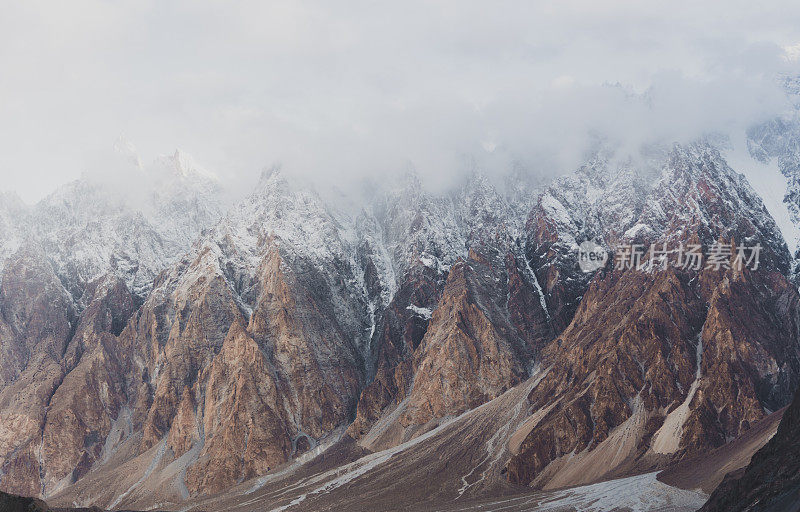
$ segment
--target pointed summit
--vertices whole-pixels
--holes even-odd
[[[176,147],[174,154],[167,158],[170,160],[176,174],[182,178],[187,178],[198,177],[216,182],[219,181],[218,177],[212,172],[199,165],[192,156]]]
[[[283,175],[282,168],[280,164],[274,164],[274,165],[267,167],[263,169],[260,175],[258,183],[258,187],[266,186],[269,182],[278,180],[283,179]]]
[[[127,160],[138,168],[142,168],[142,165],[135,146],[131,141],[126,138],[124,134],[120,134],[113,146],[115,150]]]

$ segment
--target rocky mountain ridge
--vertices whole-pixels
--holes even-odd
[[[278,169],[265,172],[253,193],[215,220],[201,198],[215,189],[207,184],[156,212],[188,209],[194,213],[157,231],[146,217],[103,206],[99,222],[69,212],[93,192],[79,183],[50,199],[29,215],[67,218],[66,228],[17,249],[7,261],[0,289],[4,372],[0,395],[0,488],[69,504],[138,507],[183,500],[223,491],[346,442],[373,452],[422,441],[449,422],[536,379],[519,403],[502,452],[490,456],[493,477],[507,480],[501,485],[549,487],[583,484],[645,468],[655,469],[726,443],[787,402],[800,372],[799,295],[789,279],[793,262],[781,232],[756,193],[709,142],[700,142],[650,152],[646,171],[601,151],[574,173],[529,196],[537,198],[526,218],[520,216],[519,196],[500,192],[481,174],[471,174],[461,187],[440,195],[430,194],[412,174],[354,214],[340,211],[309,189],[295,187]],[[576,265],[575,250],[586,239],[612,250],[621,244],[661,245],[762,244],[759,270],[613,269],[613,254],[605,269],[585,274]],[[157,259],[150,250],[117,251],[117,241],[164,240],[202,224],[199,234],[179,256],[161,242]],[[172,159],[178,181],[197,178],[176,154]],[[49,244],[72,258],[43,257],[39,247]],[[111,248],[90,251],[91,240],[107,240]],[[113,486],[87,484],[111,477]]]

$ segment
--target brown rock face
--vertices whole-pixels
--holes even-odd
[[[9,432],[9,446],[25,457],[25,465],[36,472],[11,470],[3,480],[5,488],[23,490],[29,494],[45,494],[71,483],[87,471],[99,458],[112,422],[125,402],[124,354],[114,336],[134,310],[133,298],[119,279],[108,277],[91,283],[85,290],[88,306],[83,310],[74,332],[69,332],[69,342],[63,354],[53,359],[52,346],[36,347],[31,354],[37,366],[28,366],[17,380],[1,392],[10,403],[3,412],[14,419]],[[65,292],[51,275],[50,290],[56,301]],[[41,394],[29,395],[33,389],[41,389]],[[13,465],[15,457],[8,457]]]
[[[90,472],[129,462],[145,452],[157,455],[133,471],[144,478],[162,464],[174,463],[181,468],[165,483],[178,498],[222,489],[273,468],[350,423],[367,374],[366,300],[359,294],[356,269],[339,239],[331,241],[333,249],[319,252],[294,235],[308,223],[319,228],[324,237],[339,237],[334,221],[311,194],[291,195],[280,180],[268,181],[235,221],[223,223],[188,255],[158,277],[148,298],[139,309],[123,282],[110,276],[72,288],[82,296],[73,299],[53,271],[49,262],[31,247],[6,264],[0,295],[0,334],[2,338],[0,399],[0,487],[27,495],[55,495]],[[111,496],[124,498],[125,487]],[[290,224],[278,225],[285,214]],[[301,211],[288,216],[291,207]]]
[[[542,352],[541,366],[547,373],[529,397],[537,414],[518,453],[508,463],[508,476],[513,482],[543,486],[578,484],[609,476],[632,465],[645,466],[685,457],[722,444],[744,432],[756,421],[785,404],[800,375],[800,340],[795,319],[800,311],[796,289],[787,281],[788,252],[772,221],[747,185],[708,147],[698,146],[674,150],[636,225],[622,237],[644,244],[702,243],[705,249],[718,240],[731,246],[737,240],[759,241],[765,246],[760,268],[754,271],[716,270],[686,271],[675,267],[600,272],[593,280],[568,328]]]
[[[444,284],[430,268],[419,267],[409,275],[388,309],[382,326],[380,351],[375,380],[364,390],[359,401],[356,419],[348,431],[355,438],[363,437],[379,418],[402,403],[403,408],[398,418],[399,424],[411,433],[428,422],[464,412],[498,396],[528,376],[533,361],[541,346],[551,338],[549,319],[522,259],[510,251],[501,254],[492,246],[471,250],[467,259],[456,263],[449,269]]]
[[[403,276],[390,304],[382,314],[373,341],[377,354],[375,377],[361,394],[355,420],[347,432],[356,439],[368,438],[368,446],[378,439],[377,446],[392,445],[433,425],[443,417],[463,412],[494,398],[527,376],[537,353],[553,336],[550,320],[541,291],[517,241],[509,235],[509,207],[483,177],[475,176],[454,198],[457,221],[446,234],[453,237],[461,230],[466,256],[445,265],[442,261],[444,242],[436,236],[437,223],[447,222],[447,212],[439,209],[443,206],[420,197],[418,188],[408,191],[411,210],[402,203],[389,205],[385,214],[386,232],[397,242],[398,268],[407,268],[401,257],[411,248],[412,262]],[[394,431],[381,441],[379,432],[368,433],[380,420],[382,431]],[[412,219],[411,225],[404,225],[402,219]]]
[[[625,430],[636,439],[626,455],[629,462],[648,454],[661,454],[680,459],[723,444],[747,430],[751,425],[765,416],[765,410],[780,407],[785,387],[797,381],[800,359],[798,335],[790,320],[800,312],[797,294],[783,276],[758,276],[754,273],[716,276],[718,285],[707,304],[696,286],[698,276],[669,270],[652,274],[629,271],[597,281],[588,292],[571,326],[543,354],[542,365],[550,370],[529,397],[534,407],[546,411],[508,466],[511,481],[544,486],[554,474],[545,470],[550,463],[570,453],[591,452],[608,439],[625,444],[617,437]],[[776,313],[776,304],[785,304],[789,309],[784,316]]]
[[[365,435],[382,414],[387,407],[398,404],[405,398],[412,379],[412,369],[414,353],[419,346],[428,328],[430,320],[426,313],[421,314],[417,311],[432,311],[439,301],[444,284],[444,277],[435,270],[423,265],[414,265],[408,272],[404,283],[395,294],[384,314],[376,335],[378,351],[375,375],[373,381],[364,388],[359,398],[355,420],[348,429],[348,434],[357,439]],[[423,308],[415,311],[412,307]]]
[[[76,315],[74,306],[47,262],[33,247],[24,247],[6,266],[0,291],[0,332],[2,336],[0,400],[0,472],[3,489],[21,495],[39,495],[42,491],[41,475],[42,429],[47,417],[47,408],[65,373],[60,361],[72,334]]]
[[[248,335],[244,326],[237,321],[231,328],[220,352],[210,366],[204,388],[205,401],[200,409],[202,424],[197,425],[196,414],[180,414],[189,420],[189,429],[182,425],[182,420],[174,422],[170,437],[183,442],[176,447],[178,449],[205,439],[198,461],[187,470],[186,483],[188,489],[216,492],[247,478],[260,474],[286,461],[291,454],[291,432],[286,428],[289,424],[276,383],[276,378],[259,345]],[[192,407],[195,399],[188,392],[181,406],[181,412]],[[188,429],[193,435],[180,435]],[[190,427],[200,427],[198,433]]]
[[[507,308],[509,321],[516,328],[523,340],[527,350],[535,357],[538,353],[553,337],[553,326],[550,315],[546,308],[544,292],[537,289],[536,284],[532,282],[535,278],[523,255],[516,256],[510,251],[505,258],[505,268],[508,280],[507,287]]]
[[[169,297],[154,297],[143,306],[131,328],[122,333],[122,338],[131,338],[127,343],[135,349],[136,374],[145,376],[145,383],[141,386],[134,414],[135,418],[143,417],[142,451],[156,445],[168,432],[184,394],[184,388],[194,386],[200,371],[208,365],[219,350],[234,319],[241,313],[224,280],[219,276],[202,276],[195,284],[173,300]]]
[[[143,418],[142,451],[165,439],[173,457],[188,456],[188,468],[182,483],[190,494],[216,492],[286,462],[294,453],[297,439],[317,441],[350,421],[364,378],[360,352],[337,318],[328,285],[317,274],[302,272],[305,263],[298,258],[287,264],[276,242],[266,240],[267,248],[254,283],[257,302],[248,319],[223,276],[202,273],[199,279],[176,285],[163,304],[151,299],[137,316],[134,329],[126,330],[122,336],[130,336],[144,366],[140,373],[152,376],[140,390],[133,418]],[[210,265],[211,253],[205,252],[189,265],[189,270]]]
[[[536,481],[546,466],[563,455],[596,447],[608,438],[612,430],[640,411],[662,409],[682,399],[678,386],[688,390],[695,374],[695,348],[691,343],[701,328],[703,306],[687,287],[688,277],[670,271],[657,280],[646,274],[631,272],[618,276],[610,274],[595,283],[586,295],[571,325],[542,354],[541,367],[550,370],[529,397],[534,406],[546,412],[522,444],[519,453],[509,464],[509,479],[526,484]]]
[[[89,304],[83,312],[75,334],[70,342],[64,362],[67,374],[52,397],[43,431],[41,458],[45,465],[43,472],[43,487],[49,493],[70,484],[84,474],[100,459],[113,420],[118,417],[127,400],[125,375],[127,370],[128,350],[119,343],[115,335],[134,312],[134,300],[124,283],[117,278],[110,276],[91,283],[86,292],[92,294]]]
[[[472,253],[467,261],[458,263],[451,268],[442,298],[433,313],[430,326],[414,358],[414,381],[408,396],[407,410],[400,421],[405,425],[421,425],[432,419],[461,413],[494,398],[529,375],[526,363],[532,360],[532,352],[511,323],[507,309],[501,301],[506,283],[501,282],[503,268],[495,269],[477,253]]]
[[[45,358],[55,361],[60,360],[72,333],[72,324],[76,318],[75,307],[71,298],[66,292],[44,256],[34,246],[25,246],[6,264],[0,289],[0,300],[2,304],[2,321],[0,325],[3,341],[0,350],[1,363],[0,372],[0,390],[19,378],[30,362]]]
[[[120,330],[134,310],[134,302],[125,285],[116,278],[101,278],[87,286],[84,293],[87,305],[78,318],[73,302],[47,264],[33,252],[25,251],[7,267],[2,289],[3,319],[10,319],[16,336],[4,338],[3,348],[17,349],[18,377],[0,390],[3,416],[4,458],[8,471],[3,470],[2,486],[7,489],[31,495],[39,495],[71,483],[86,471],[99,458],[105,436],[125,399],[123,366],[120,361],[121,353],[114,334]],[[13,368],[14,364],[9,362],[4,368]]]
[[[525,248],[530,264],[546,294],[547,307],[555,333],[563,331],[569,324],[591,279],[591,274],[583,274],[576,264],[577,245],[587,240],[596,241],[610,248],[622,239],[623,235],[641,215],[647,192],[646,180],[651,171],[609,164],[608,156],[600,153],[570,176],[559,178],[542,193],[527,218]]]

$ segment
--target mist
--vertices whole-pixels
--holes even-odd
[[[524,2],[289,2],[101,1],[81,0],[67,4],[48,2],[7,3],[0,23],[0,96],[0,188],[16,191],[30,203],[86,172],[112,183],[127,183],[128,166],[108,165],[104,156],[121,133],[134,143],[142,163],[179,148],[213,172],[234,196],[250,190],[263,168],[279,164],[284,172],[323,187],[355,188],[365,181],[382,182],[412,166],[430,188],[443,188],[474,167],[495,178],[515,168],[536,176],[554,176],[577,167],[598,138],[609,142],[625,154],[651,143],[685,142],[710,133],[736,136],[748,126],[792,109],[781,87],[780,76],[800,74],[800,7],[796,3],[694,2],[653,3],[568,1],[555,4]]]

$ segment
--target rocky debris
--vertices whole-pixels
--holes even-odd
[[[724,511],[796,511],[800,505],[800,393],[797,393],[791,404],[785,412],[775,435],[764,447],[754,454],[747,467],[729,474],[712,494],[701,510],[705,512]]]
[[[750,461],[754,453],[763,447],[775,434],[785,409],[785,407],[771,414],[754,425],[738,438],[710,451],[703,452],[696,456],[687,458],[663,471],[658,474],[658,480],[673,486],[688,490],[699,490],[710,495],[718,486],[727,474],[746,467]]]
[[[633,509],[689,512],[700,506],[707,497],[703,494],[676,488],[658,481],[653,472],[589,486],[544,492],[509,484],[503,476],[504,464],[509,452],[509,437],[523,425],[531,413],[526,397],[548,370],[544,367],[532,377],[494,400],[443,423],[429,432],[399,445],[377,452],[356,452],[353,440],[343,441],[308,463],[287,465],[280,470],[212,497],[202,498],[183,504],[190,510],[227,510],[241,512],[277,509],[319,511],[337,509],[350,510],[415,511],[444,510],[448,511],[479,510],[590,510],[594,507],[609,511],[617,505]]]

